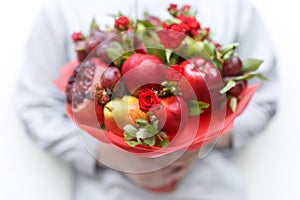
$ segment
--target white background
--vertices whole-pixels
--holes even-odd
[[[300,199],[299,189],[300,183],[300,151],[299,110],[299,93],[300,67],[299,63],[300,31],[299,23],[300,15],[298,1],[292,0],[281,1],[277,0],[252,0],[264,19],[269,30],[279,56],[279,60],[281,84],[281,94],[280,105],[278,114],[269,127],[262,135],[255,138],[246,149],[239,153],[237,161],[243,171],[251,200],[264,200],[268,199],[277,200],[287,199],[292,200]],[[34,200],[65,200],[70,199],[71,183],[71,174],[66,166],[39,149],[27,138],[18,121],[10,103],[12,90],[20,67],[20,55],[27,36],[37,11],[42,2],[41,0],[10,0],[0,3],[0,56],[1,62],[0,93],[1,97],[0,104],[0,128],[1,132],[0,147],[0,199],[7,200],[27,199]]]

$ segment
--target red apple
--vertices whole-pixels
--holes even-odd
[[[184,99],[180,97],[172,96],[171,97],[163,98],[161,99],[161,103],[163,107],[164,108],[154,111],[154,115],[158,118],[159,124],[159,128],[169,134],[175,134],[183,128],[184,128],[188,120],[188,108],[186,103]]]
[[[183,94],[183,98],[187,100],[196,98],[200,101],[211,103],[211,98],[215,98],[219,95],[219,91],[223,85],[223,81],[218,69],[214,65],[207,61],[202,58],[193,58],[185,61],[180,64],[184,69],[183,77],[187,80],[179,82],[179,87]],[[193,89],[194,91],[190,90]]]
[[[165,79],[165,74],[166,68],[163,63],[160,59],[154,56],[150,55],[137,53],[130,56],[124,63],[122,67],[122,74],[124,82],[130,92],[137,95],[139,90],[144,88],[155,89],[159,89],[160,85]]]

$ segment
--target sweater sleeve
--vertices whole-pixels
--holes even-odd
[[[265,61],[264,62],[258,71],[270,80],[263,82],[263,83],[254,96],[246,110],[236,119],[233,131],[233,139],[232,143],[234,148],[239,148],[244,146],[249,140],[253,136],[259,133],[266,128],[272,118],[276,112],[279,86],[278,79],[275,55],[273,47],[271,43],[270,38],[260,17],[253,8],[247,1],[239,1],[241,2],[239,10],[239,22],[237,28],[237,39],[240,44],[238,53],[243,59],[248,58],[257,58]],[[260,81],[256,79],[249,82],[253,84]]]
[[[70,59],[67,53],[70,47],[69,36],[61,9],[56,1],[49,1],[41,10],[32,29],[30,37],[25,49],[24,58],[22,69],[15,92],[14,99],[17,113],[23,123],[27,133],[38,145],[60,159],[69,163],[75,170],[92,176],[95,172],[96,160],[91,156],[96,154],[98,143],[86,134],[76,128],[74,124],[67,118],[65,111],[65,97],[54,85],[52,81],[59,76],[59,68],[66,63]],[[84,140],[89,142],[89,151],[95,151],[88,153],[81,142],[82,137],[86,137]]]

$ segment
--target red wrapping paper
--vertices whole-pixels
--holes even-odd
[[[79,117],[74,114],[70,105],[66,103],[66,114],[77,126],[101,142],[113,145],[118,148],[136,155],[152,158],[164,155],[179,150],[196,150],[213,141],[223,134],[231,130],[233,126],[235,118],[242,113],[248,104],[259,85],[259,84],[251,86],[247,86],[242,93],[235,112],[228,111],[227,109],[226,114],[218,123],[215,131],[213,126],[215,122],[212,117],[212,113],[202,115],[200,117],[190,117],[188,122],[184,129],[181,132],[177,133],[175,137],[171,136],[169,145],[164,148],[156,147],[152,147],[144,145],[139,145],[135,147],[131,147],[125,143],[124,138],[107,131],[100,130],[98,122],[96,117],[91,117],[88,121]],[[53,81],[57,88],[64,93],[68,80],[75,68],[80,63],[77,61],[71,61],[60,69],[61,76],[57,79]],[[170,192],[174,191],[178,182],[174,182],[168,186],[157,188],[144,188],[150,191],[160,193],[165,192]],[[96,116],[94,103],[91,101],[89,106],[89,110],[92,116]]]
[[[98,140],[105,143],[111,144],[125,151],[148,158],[161,156],[178,150],[193,150],[201,148],[202,146],[211,142],[223,134],[231,130],[234,123],[234,119],[244,111],[256,90],[259,86],[259,84],[246,87],[241,95],[241,99],[239,101],[235,112],[227,111],[226,115],[217,125],[216,130],[211,129],[212,117],[211,113],[202,115],[200,117],[190,117],[188,123],[181,132],[177,133],[175,137],[170,136],[170,144],[164,148],[154,146],[154,147],[143,145],[139,145],[135,147],[131,147],[125,143],[124,138],[107,131],[101,130],[99,129],[99,125],[94,116],[95,120],[96,121],[87,123],[79,120],[81,119],[73,113],[70,105],[66,103],[66,112],[69,118],[79,127]],[[69,78],[76,66],[79,64],[78,61],[71,61],[60,69],[61,75],[58,79],[54,80],[54,83],[58,89],[64,93]],[[91,109],[91,115],[95,115],[94,109]],[[91,100],[92,108],[94,106]]]

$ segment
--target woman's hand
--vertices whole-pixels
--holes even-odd
[[[126,177],[128,177],[131,181],[137,185],[142,187],[157,188],[167,186],[174,182],[179,180],[185,177],[189,172],[198,156],[198,151],[188,151],[190,152],[185,152],[180,158],[170,165],[162,169],[153,172],[145,173],[124,173]]]

